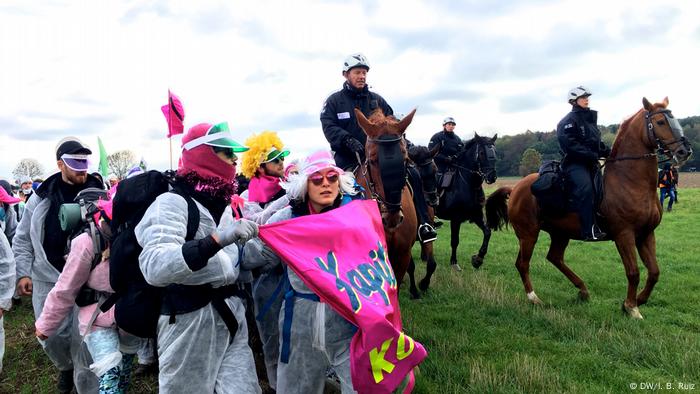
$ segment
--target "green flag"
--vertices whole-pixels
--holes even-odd
[[[100,137],[98,137],[98,143],[100,154],[99,171],[105,180],[106,179],[109,173],[107,154]]]

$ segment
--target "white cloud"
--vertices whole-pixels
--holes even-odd
[[[417,106],[419,111],[407,133],[414,142],[425,144],[447,114],[456,117],[461,135],[470,138],[474,130],[488,135],[552,129],[568,108],[562,97],[571,86],[583,83],[594,91],[593,102],[603,124],[617,123],[640,107],[643,95],[656,102],[668,95],[676,117],[700,114],[693,83],[697,69],[692,61],[700,40],[699,2],[677,0],[660,3],[649,1],[541,1],[484,3],[480,1],[394,1],[366,2],[316,1],[207,1],[29,2],[17,0],[0,4],[0,71],[0,130],[0,177],[9,175],[16,162],[23,157],[37,157],[49,170],[55,167],[53,151],[57,140],[66,134],[78,135],[97,151],[96,136],[100,136],[109,151],[130,149],[157,168],[168,166],[169,148],[161,109],[169,87],[182,98],[186,112],[186,125],[227,120],[241,142],[252,132],[275,128],[296,157],[326,146],[317,117],[324,99],[341,86],[340,64],[348,53],[363,51],[373,64],[368,81],[401,114]],[[175,164],[178,158],[179,136],[173,140]]]

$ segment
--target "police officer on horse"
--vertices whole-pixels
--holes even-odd
[[[562,168],[565,175],[567,188],[572,202],[571,208],[578,213],[581,226],[581,236],[584,241],[595,241],[604,239],[607,235],[595,224],[595,201],[594,178],[599,169],[598,158],[609,156],[610,150],[601,140],[600,132],[597,126],[597,112],[589,109],[589,97],[592,93],[582,85],[569,90],[568,101],[572,106],[572,110],[557,124],[557,138],[563,153]]]
[[[431,138],[428,147],[431,151],[437,144],[441,146],[439,153],[433,158],[438,168],[438,175],[439,177],[450,169],[464,146],[462,139],[454,133],[456,123],[453,117],[446,117],[443,121],[443,130],[434,134]]]

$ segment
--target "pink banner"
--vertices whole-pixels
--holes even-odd
[[[385,243],[385,235],[376,202],[372,200],[359,200],[325,213],[301,217],[260,227],[260,236],[314,292],[343,317],[359,328],[351,343],[351,370],[353,387],[360,393],[388,393],[396,389],[406,376],[410,374],[410,383],[406,391],[410,391],[413,385],[412,369],[428,355],[422,345],[403,333],[399,306],[396,280],[388,258]]]

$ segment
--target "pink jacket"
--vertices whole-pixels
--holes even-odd
[[[109,259],[103,260],[90,272],[91,263],[94,256],[92,239],[88,233],[83,233],[74,239],[71,244],[71,248],[65,265],[55,285],[48,294],[41,314],[35,325],[37,330],[50,337],[55,333],[61,323],[72,311],[81,286],[87,282],[88,287],[103,292],[113,292],[109,284]],[[89,322],[98,304],[88,305],[79,309],[79,328],[81,335],[86,335]],[[108,328],[115,326],[114,313],[114,307],[104,313],[99,313],[92,326]]]

